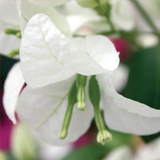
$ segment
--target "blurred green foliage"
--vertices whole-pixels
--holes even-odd
[[[2,88],[4,84],[4,82],[9,71],[13,65],[17,62],[18,62],[18,60],[9,58],[5,56],[1,55],[0,56],[0,80],[1,84],[0,84]]]
[[[125,89],[124,90],[124,96],[125,96],[131,99],[138,101],[156,109],[160,109],[160,46],[156,46],[154,47],[141,50],[134,54],[129,63],[129,77],[128,82]],[[148,142],[160,136],[160,133],[150,136],[143,136],[142,138],[147,142]]]

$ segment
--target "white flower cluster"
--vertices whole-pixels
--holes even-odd
[[[61,10],[67,11],[65,7],[70,3],[76,4],[74,1],[70,2],[67,0],[54,0],[39,1],[29,0],[23,1],[1,0],[0,5],[0,51],[4,54],[11,50],[19,49],[20,63],[16,64],[10,72],[6,81],[5,86],[4,104],[6,112],[11,120],[16,123],[15,113],[16,111],[20,120],[30,126],[37,134],[40,138],[49,144],[56,145],[63,145],[76,140],[87,131],[94,116],[92,104],[94,106],[95,118],[98,130],[99,130],[97,140],[102,144],[107,140],[111,140],[111,134],[105,130],[104,123],[100,116],[100,110],[96,107],[101,107],[104,112],[104,118],[106,123],[109,128],[122,132],[143,135],[151,134],[160,131],[160,111],[151,108],[145,105],[126,98],[118,94],[115,90],[112,83],[112,77],[113,73],[117,68],[119,64],[119,54],[116,50],[113,44],[106,36],[96,35],[89,35],[84,38],[80,37],[73,37],[67,17],[70,14],[62,15]],[[116,27],[123,29],[128,30],[134,27],[132,16],[130,12],[126,14],[126,9],[129,2],[118,0],[112,0],[112,7],[111,16]],[[80,93],[79,102],[85,102],[85,110],[81,111],[75,107],[77,101],[72,100],[75,95],[74,88],[74,84],[77,79],[77,73],[82,79],[86,76],[88,80],[79,82],[80,88],[77,84],[77,89]],[[19,93],[25,81],[27,85],[23,90],[19,96]],[[7,35],[3,33],[4,28],[9,28],[6,32],[11,34]],[[21,40],[14,35],[21,34]],[[62,8],[54,7],[63,4]],[[97,101],[93,100],[93,96],[97,97]],[[96,85],[100,88],[94,90]],[[87,9],[81,8],[81,12]],[[64,133],[66,128],[68,133]],[[58,138],[66,138],[62,140]]]

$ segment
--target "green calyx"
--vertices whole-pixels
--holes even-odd
[[[17,55],[19,55],[19,49],[15,49],[17,50],[12,50],[7,53],[8,57],[13,57]]]
[[[61,131],[59,133],[59,137],[60,139],[64,139],[66,138],[68,134],[68,130],[70,123],[72,115],[74,105],[77,101],[77,92],[76,81],[75,81],[72,86],[68,94],[68,105],[66,110],[65,117],[64,117]]]
[[[84,111],[86,107],[85,100],[86,99],[85,88],[87,81],[87,76],[85,76],[78,74],[77,77],[76,81],[77,87],[77,108],[83,111]]]
[[[101,95],[100,97],[100,91],[98,83],[95,76],[93,76],[90,78],[89,85],[89,94],[90,100],[93,106],[94,110],[95,120],[98,131],[97,140],[97,142],[103,144],[104,146],[105,142],[113,140],[112,139],[112,137],[111,133],[109,133],[106,129],[104,121],[102,116],[101,111],[99,107]]]

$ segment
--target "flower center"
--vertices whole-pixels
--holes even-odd
[[[85,102],[86,96],[85,92],[85,88],[87,81],[87,77],[82,75],[79,75],[78,73],[76,81],[73,84],[68,94],[68,104],[65,115],[63,121],[62,128],[59,134],[59,138],[62,139],[66,138],[68,134],[68,130],[70,123],[74,106],[77,101],[77,106],[80,110],[84,111],[86,106]],[[112,135],[106,129],[105,125],[101,112],[99,105],[100,103],[100,91],[98,83],[96,79],[96,76],[92,76],[89,81],[89,97],[94,109],[95,121],[98,131],[97,138],[97,142],[102,144],[104,145],[107,141],[111,141],[112,139]]]

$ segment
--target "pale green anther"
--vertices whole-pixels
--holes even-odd
[[[104,146],[105,142],[110,141],[112,140],[112,136],[111,133],[109,133],[106,129],[103,117],[102,116],[101,111],[99,107],[101,95],[100,97],[100,91],[98,83],[95,76],[93,76],[90,78],[89,85],[89,94],[90,100],[93,106],[94,110],[95,120],[98,131],[97,140],[97,142],[103,144]]]
[[[22,31],[18,30],[17,30],[6,28],[5,27],[4,32],[7,34],[18,35],[16,34]]]
[[[76,98],[77,92],[76,81],[75,81],[72,86],[68,94],[68,104],[64,119],[63,120],[62,128],[60,132],[59,133],[59,137],[60,139],[64,139],[66,138],[68,134],[68,130],[70,123],[72,115],[73,109],[74,104],[77,102],[77,96]]]
[[[19,49],[14,50],[10,51],[7,53],[8,57],[15,57],[13,56],[19,55]]]
[[[97,137],[97,142],[102,144],[103,146],[107,141],[111,141],[112,139],[112,134],[106,130],[102,130],[98,132]]]
[[[87,81],[87,76],[85,76],[78,74],[77,77],[76,81],[77,87],[77,108],[83,111],[84,111],[86,107],[85,100],[86,99],[85,88]]]
[[[21,32],[19,32],[16,34],[17,38],[21,38]]]
[[[107,0],[76,0],[77,3],[81,6],[87,8],[94,8],[98,6],[100,2],[100,4],[106,3],[109,1]]]

